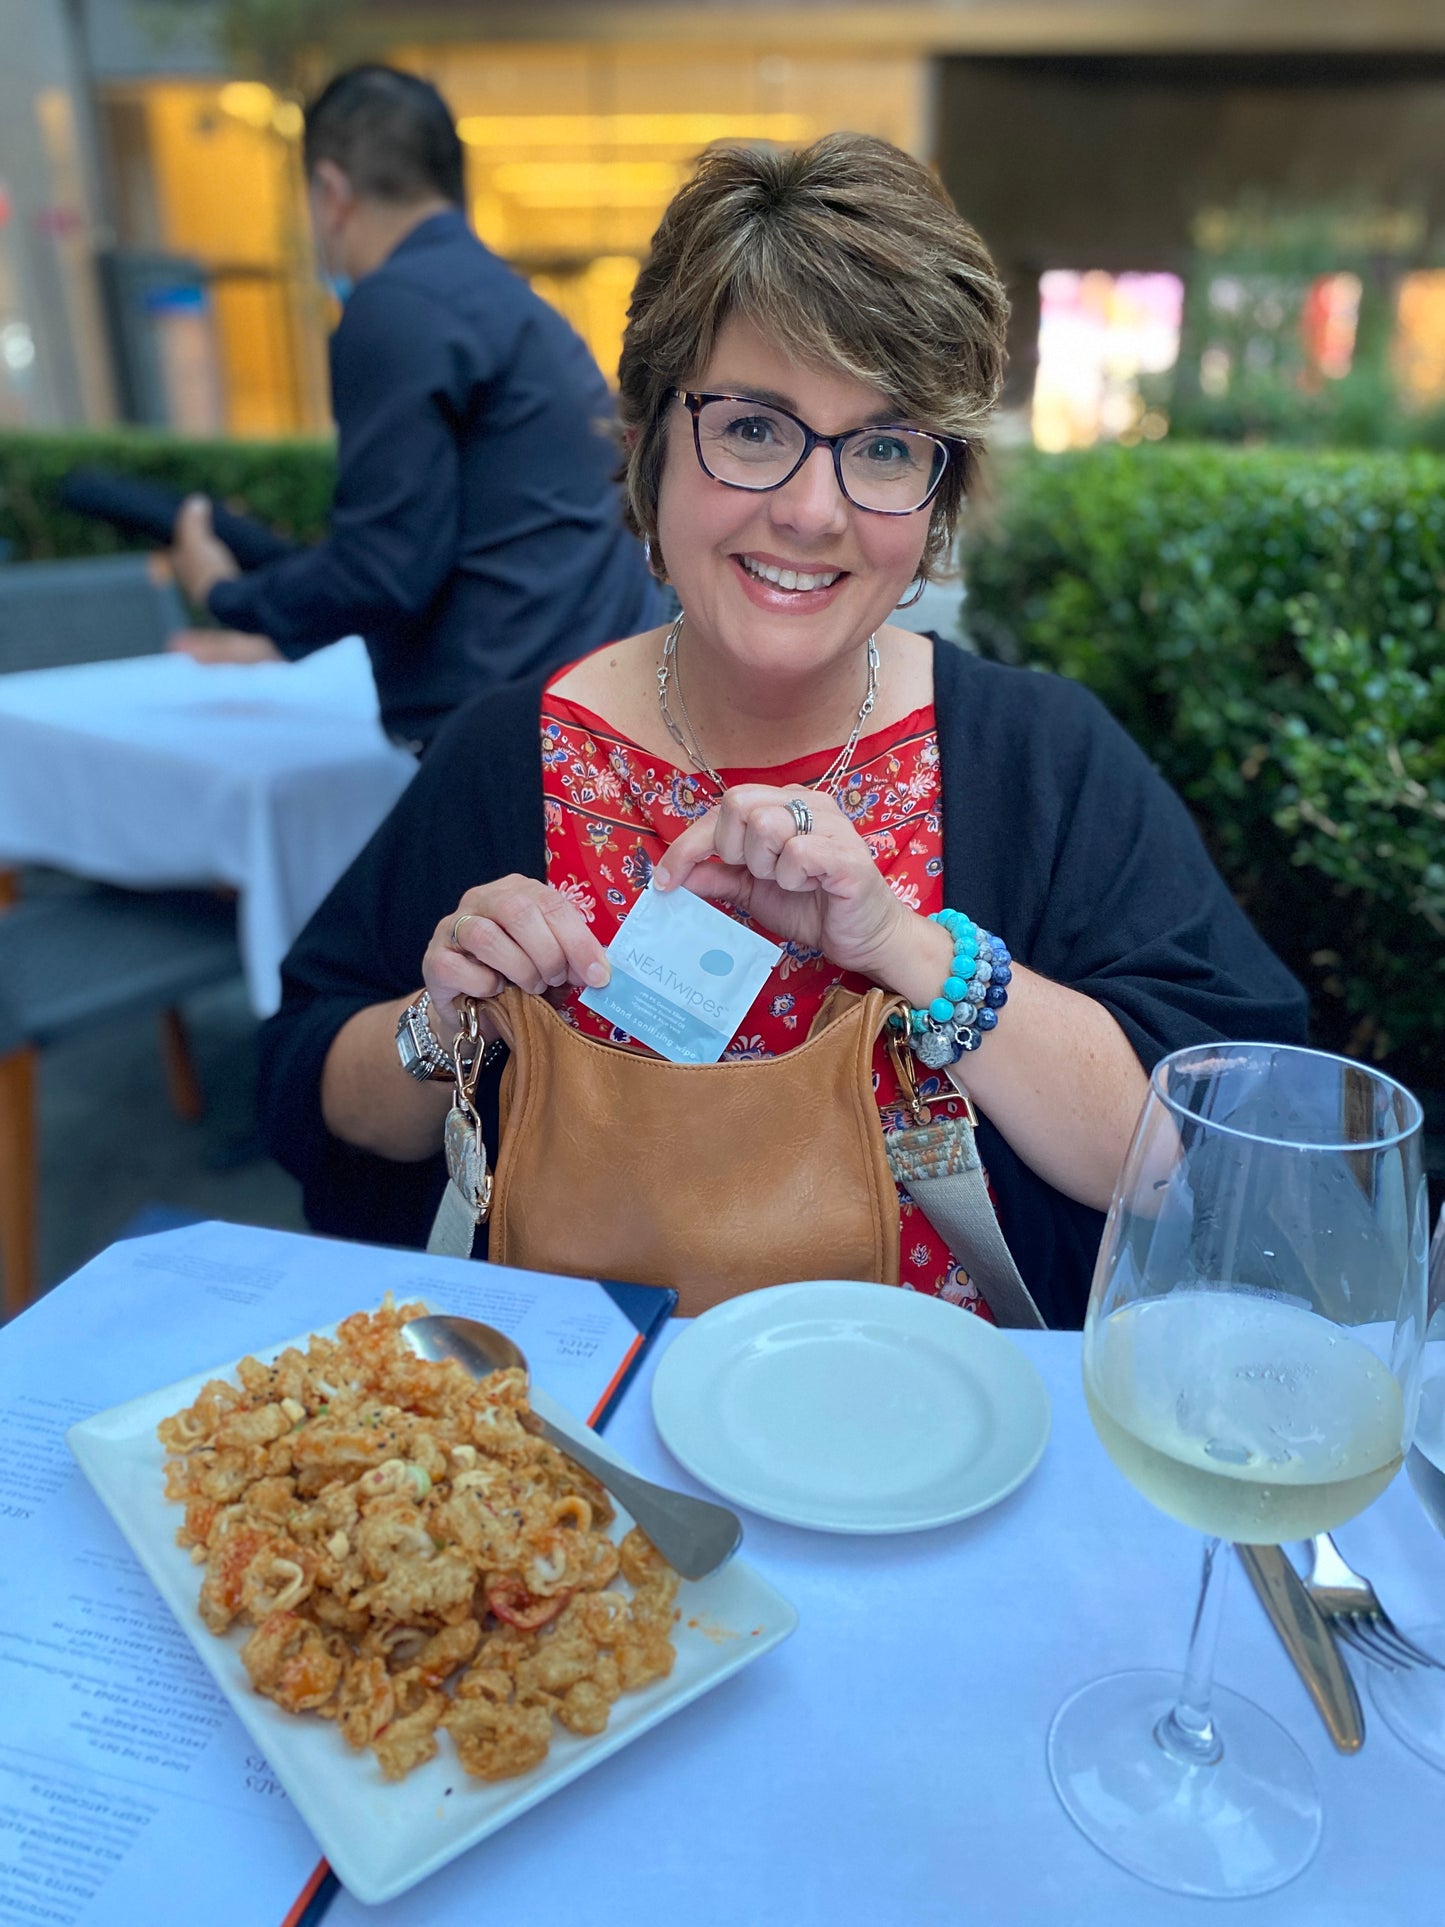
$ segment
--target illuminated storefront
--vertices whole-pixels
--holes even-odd
[[[326,337],[335,317],[315,273],[301,178],[298,99],[249,75],[308,72],[312,83],[359,58],[389,58],[435,79],[456,111],[466,147],[468,210],[480,234],[566,314],[612,373],[632,283],[661,210],[701,148],[717,137],[794,143],[842,126],[883,135],[930,161],[991,245],[1013,300],[1004,437],[1031,432],[1046,447],[1153,438],[1189,423],[1180,389],[1234,406],[1246,369],[1229,314],[1200,315],[1193,229],[1202,209],[1231,207],[1255,191],[1327,209],[1351,204],[1367,170],[1375,203],[1420,227],[1420,244],[1389,248],[1402,289],[1393,375],[1409,405],[1433,410],[1444,399],[1445,13],[1431,31],[1336,0],[1300,0],[1262,26],[1218,0],[1149,0],[1124,11],[1104,0],[912,0],[896,7],[854,0],[528,0],[344,0],[318,10],[326,46],[281,58],[287,12],[221,0],[0,0],[0,426],[95,424],[115,417],[181,432],[263,436],[329,426]],[[1346,258],[1319,260],[1280,351],[1300,360],[1300,392],[1324,394],[1381,341],[1379,273],[1358,300]]]
[[[877,134],[926,155],[927,62],[915,57],[825,56],[701,48],[548,46],[397,48],[391,58],[434,79],[455,111],[467,153],[469,210],[478,233],[572,321],[610,377],[614,373],[632,283],[662,209],[704,145],[723,138],[795,144],[842,125]],[[160,80],[105,88],[102,104],[121,196],[120,223],[130,257],[189,264],[211,331],[211,369],[184,328],[197,308],[159,313],[166,411],[175,426],[259,436],[326,425],[324,336],[333,317],[314,272],[300,173],[300,108],[258,83],[205,84]]]

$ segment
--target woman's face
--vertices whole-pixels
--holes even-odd
[[[696,457],[691,416],[683,403],[671,403],[657,516],[661,549],[687,619],[688,646],[708,646],[763,677],[813,673],[851,654],[886,620],[916,575],[929,528],[929,507],[898,517],[860,510],[842,494],[829,448],[818,447],[784,487],[756,493],[725,486],[704,473]],[[766,400],[784,407],[821,434],[833,434],[897,419],[883,393],[840,372],[819,371],[801,364],[743,319],[732,318],[720,331],[710,360],[693,385],[698,391]],[[812,584],[787,588],[775,578],[785,571]]]

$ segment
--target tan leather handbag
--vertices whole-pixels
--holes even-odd
[[[908,1009],[902,999],[875,987],[862,996],[837,986],[829,992],[805,1041],[778,1057],[693,1066],[586,1037],[567,1024],[546,1001],[509,986],[487,1008],[511,1049],[500,1090],[500,1145],[494,1172],[488,1174],[479,1123],[463,1076],[448,1127],[449,1182],[430,1249],[465,1253],[476,1223],[489,1216],[491,1259],[525,1269],[616,1278],[676,1287],[681,1315],[696,1315],[725,1297],[790,1280],[835,1277],[898,1284],[900,1214],[872,1083],[873,1048],[890,1013]]]

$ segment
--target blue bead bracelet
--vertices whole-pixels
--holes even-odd
[[[930,1068],[942,1068],[979,1047],[985,1034],[997,1026],[999,1010],[1007,1003],[1012,959],[1002,940],[982,929],[961,912],[944,908],[931,917],[946,930],[954,942],[954,956],[938,996],[926,1006],[909,1011],[908,1041],[916,1056]]]

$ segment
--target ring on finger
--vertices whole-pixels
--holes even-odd
[[[460,935],[466,922],[478,919],[476,913],[460,913],[452,922],[448,941],[451,948],[455,950],[461,950]]]
[[[813,821],[811,811],[806,803],[797,797],[788,801],[787,807],[793,819],[796,834],[802,836],[811,833]]]

